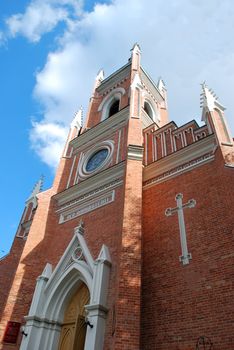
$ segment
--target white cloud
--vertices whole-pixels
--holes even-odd
[[[47,33],[53,30],[59,22],[64,21],[69,21],[69,17],[71,13],[69,10],[69,5],[72,10],[74,15],[80,15],[81,5],[80,1],[70,0],[34,0],[29,4],[24,13],[20,13],[13,15],[6,20],[6,23],[9,31],[8,36],[13,37],[17,35],[21,35],[25,37],[32,42],[38,42],[43,34]]]
[[[54,168],[57,164],[59,155],[60,157],[62,152],[66,138],[68,130],[63,126],[56,123],[36,122],[32,122],[33,128],[31,131],[30,136],[31,145],[35,152],[38,154],[42,161]]]
[[[170,117],[180,124],[200,115],[199,104],[200,82],[206,79],[208,84],[220,95],[221,101],[230,111],[234,108],[234,104],[231,92],[234,86],[234,43],[232,38],[234,26],[233,18],[234,8],[231,0],[190,0],[175,0],[166,4],[161,0],[115,0],[110,4],[97,4],[91,12],[82,12],[80,2],[77,10],[82,16],[71,16],[68,6],[74,6],[78,1],[59,1],[49,2],[55,9],[55,2],[67,14],[55,13],[51,18],[51,27],[64,16],[67,28],[58,43],[58,49],[49,53],[44,68],[37,73],[34,94],[35,98],[42,104],[44,111],[42,123],[49,124],[56,123],[67,125],[75,111],[82,104],[86,107],[96,73],[102,66],[108,74],[126,63],[130,54],[129,50],[135,41],[139,42],[143,52],[143,65],[155,81],[162,74],[168,88]],[[41,148],[40,135],[37,131],[34,145],[44,161],[55,164],[55,153],[45,156],[45,151],[49,150],[46,145],[51,143],[49,139],[43,140]],[[37,31],[32,29],[27,35],[33,37]],[[38,37],[43,34],[44,29],[39,31]],[[23,30],[17,32],[26,35]],[[48,129],[47,136],[51,133]],[[39,150],[43,149],[42,155]]]

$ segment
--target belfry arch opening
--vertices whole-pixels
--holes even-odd
[[[114,100],[111,104],[109,109],[108,118],[115,114],[119,111],[119,106],[120,102],[118,98],[117,100]]]
[[[86,330],[87,326],[85,320],[85,305],[89,304],[90,298],[89,290],[86,285],[82,282],[75,293],[70,299],[67,304],[65,311],[62,325],[60,335],[58,350],[84,350],[86,334]]]
[[[154,112],[150,104],[146,101],[144,103],[144,110],[151,119],[154,120]]]

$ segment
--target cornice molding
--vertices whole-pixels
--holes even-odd
[[[94,127],[85,132],[70,142],[71,147],[72,146],[74,150],[78,148],[81,150],[84,148],[87,148],[88,144],[93,144],[95,138],[95,142],[96,142],[105,137],[109,137],[111,131],[111,134],[117,130],[118,130],[128,122],[129,118],[129,106],[127,106],[127,107],[121,110],[117,113],[109,118],[98,124]]]
[[[70,202],[68,205],[69,206],[74,204],[73,200],[80,200],[85,197],[87,198],[95,195],[95,194],[109,190],[111,188],[115,188],[123,184],[123,180],[122,179],[124,174],[125,168],[125,161],[124,161],[116,165],[106,169],[95,175],[69,188],[64,191],[57,194],[53,197],[57,202],[58,206],[61,206]],[[61,209],[65,209],[64,207]]]
[[[76,201],[76,205],[73,204],[73,206],[67,209],[63,208],[59,209],[60,214],[59,219],[59,224],[63,224],[63,223],[95,210],[111,203],[115,200],[115,190],[113,190],[108,192],[102,193],[95,197],[90,199],[85,199],[82,201]]]
[[[104,80],[102,82],[96,91],[101,94],[105,93],[106,91],[107,90],[111,88],[117,83],[121,81],[125,78],[126,78],[130,75],[130,71],[131,63],[132,62],[128,63],[112,74]]]
[[[169,172],[172,171],[174,175],[173,176],[177,175],[183,171],[184,171],[183,165],[188,164],[194,161],[194,165],[198,166],[204,162],[197,162],[197,160],[208,154],[213,154],[217,147],[215,137],[213,134],[192,144],[153,163],[144,168],[143,175],[143,180],[145,185],[149,184],[151,179],[156,179],[160,176]],[[179,168],[181,166],[181,172],[175,172],[174,170]],[[186,171],[191,170],[192,166],[186,167]],[[211,160],[215,157],[213,156]]]
[[[209,153],[207,154],[202,156],[189,162],[175,168],[171,169],[164,173],[160,174],[160,175],[149,180],[145,182],[144,181],[143,189],[147,189],[147,188],[152,186],[170,179],[188,171],[189,171],[197,167],[214,160],[215,157],[213,153]]]
[[[142,161],[143,159],[143,152],[144,148],[142,146],[134,145],[130,145],[128,146],[127,157],[128,159]]]

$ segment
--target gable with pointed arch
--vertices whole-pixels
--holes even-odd
[[[58,349],[59,339],[65,311],[69,301],[83,282],[86,285],[90,294],[90,304],[85,306],[87,314],[87,321],[93,326],[91,330],[88,326],[85,342],[84,350],[95,350],[96,343],[101,344],[100,350],[102,349],[105,329],[105,321],[108,310],[106,304],[106,300],[111,262],[108,248],[103,244],[98,258],[94,261],[85,241],[83,223],[75,230],[74,236],[53,272],[51,264],[47,264],[41,276],[38,277],[36,286],[32,302],[28,316],[25,317],[26,323],[24,331],[27,335],[22,341],[20,350],[38,350],[42,349],[53,350]]]

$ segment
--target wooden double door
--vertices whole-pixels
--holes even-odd
[[[76,293],[71,299],[65,311],[63,323],[60,336],[59,346],[59,350],[84,350],[85,341],[86,333],[85,312],[84,306],[89,303],[89,292],[87,287],[83,282],[78,289]]]

